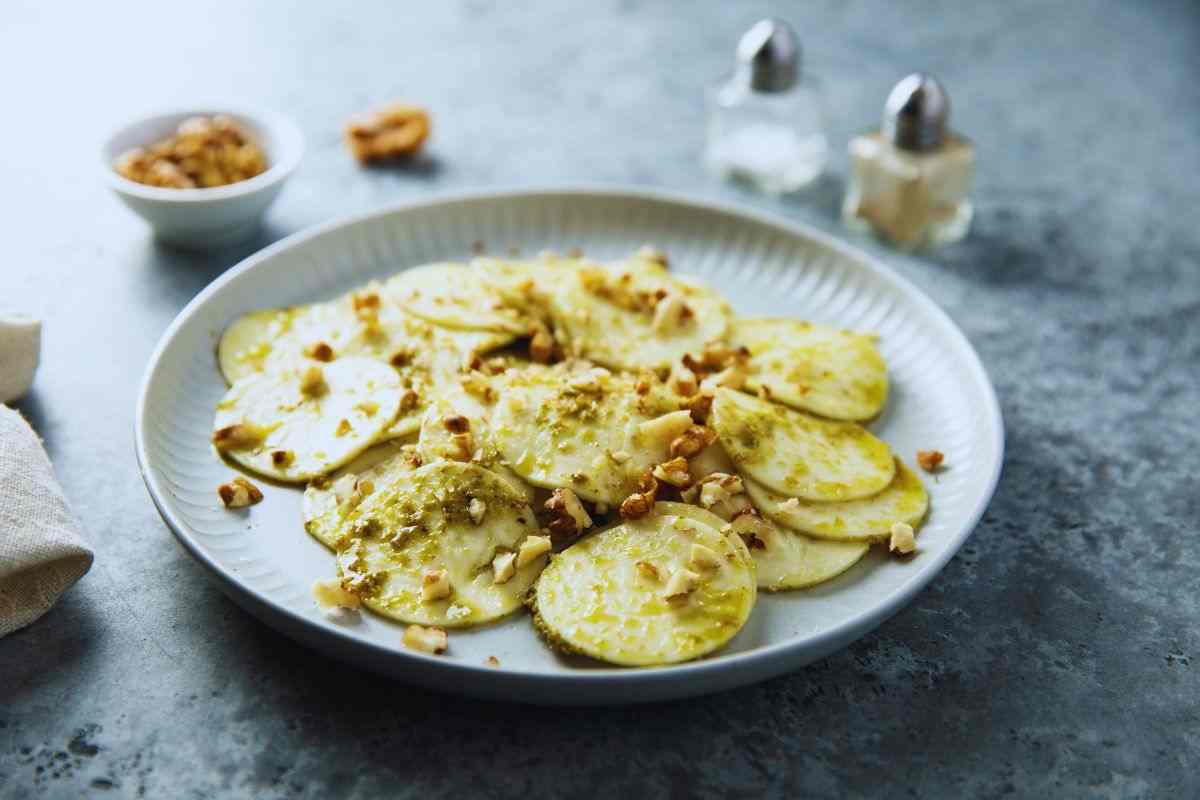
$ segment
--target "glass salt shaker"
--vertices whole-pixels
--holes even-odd
[[[800,80],[801,49],[794,32],[783,20],[764,18],[742,36],[736,52],[736,69],[731,77],[707,91],[709,123],[705,159],[710,170],[721,176],[744,180],[773,195],[795,191],[815,181],[823,172],[829,155],[819,95],[814,85]]]
[[[949,99],[940,83],[932,76],[915,72],[897,83],[886,100],[881,130],[855,137],[849,144],[850,173],[842,210],[843,219],[850,228],[873,232],[902,249],[911,250],[962,240],[969,228],[974,210],[969,198],[974,171],[974,146],[966,139],[948,131]]]

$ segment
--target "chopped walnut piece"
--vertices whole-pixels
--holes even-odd
[[[670,333],[682,325],[685,321],[695,314],[679,294],[672,292],[658,299],[654,307],[654,314],[652,322],[652,330],[660,335]]]
[[[500,663],[499,659],[493,655],[489,655],[485,661],[486,665],[494,667],[499,667]]]
[[[773,526],[754,511],[750,509],[734,518],[730,524],[733,532],[737,533],[750,548],[763,550],[767,549],[770,540],[775,532]]]
[[[679,600],[684,598],[696,588],[701,578],[699,574],[685,568],[681,568],[673,573],[669,579],[663,592],[663,597],[669,600]]]
[[[457,434],[463,434],[470,430],[470,421],[467,417],[460,415],[455,415],[443,418],[443,424],[446,429],[452,433]]]
[[[672,457],[690,458],[696,455],[713,443],[716,439],[716,432],[709,428],[693,424],[689,429],[672,441],[670,445],[670,453]]]
[[[248,422],[244,422],[218,429],[214,434],[212,440],[215,446],[220,450],[234,450],[249,449],[261,445],[271,430],[267,427]]]
[[[415,354],[409,349],[402,349],[395,352],[389,359],[389,363],[397,369],[402,368],[410,364]]]
[[[777,509],[785,513],[799,512],[801,506],[801,502],[797,497],[792,497],[777,504]]]
[[[355,158],[362,164],[408,157],[416,153],[427,139],[431,128],[430,116],[427,110],[419,106],[398,102],[389,104],[367,114],[359,115],[351,120],[345,130],[345,141]]]
[[[700,384],[700,390],[714,393],[717,388],[724,387],[735,389],[741,389],[745,384],[747,377],[746,367],[736,364],[710,375],[703,379]]]
[[[459,433],[451,435],[450,447],[449,451],[444,453],[445,457],[450,460],[464,462],[471,461],[475,453],[474,440],[471,433]]]
[[[891,525],[890,532],[889,551],[907,554],[914,552],[916,548],[914,530],[909,524],[898,522]]]
[[[652,419],[641,422],[637,425],[635,441],[639,447],[648,446],[656,450],[660,448],[664,451],[669,448],[669,443],[690,429],[693,424],[690,414],[686,411],[681,410],[661,415]]]
[[[739,476],[716,472],[707,476],[701,480],[700,505],[707,508],[729,500],[734,495],[741,494],[744,490],[744,484]]]
[[[692,482],[687,460],[682,457],[677,457],[654,467],[652,473],[655,478],[678,488],[684,488]]]
[[[452,592],[452,587],[447,569],[432,569],[424,572],[422,576],[421,592],[423,602],[432,602],[449,597]]]
[[[553,495],[544,503],[544,508],[552,513],[553,517],[547,526],[553,536],[561,540],[572,538],[593,525],[593,521],[574,492],[568,488],[554,489]]]
[[[647,515],[653,508],[658,489],[658,482],[648,470],[640,479],[638,492],[630,495],[622,502],[619,508],[619,513],[622,518],[629,519],[636,519]]]
[[[526,538],[519,547],[516,564],[518,568],[525,566],[551,550],[552,545],[550,536],[531,535]]]
[[[707,570],[719,568],[720,564],[720,558],[718,553],[705,545],[697,543],[693,543],[690,552],[689,565],[698,570]]]
[[[635,252],[636,256],[644,260],[655,262],[665,268],[669,266],[669,261],[667,255],[661,250],[651,245],[644,245]]]
[[[639,561],[634,565],[639,574],[644,578],[651,581],[656,582],[661,581],[661,574],[658,568],[652,563],[645,561]]]
[[[401,395],[399,403],[399,412],[402,413],[415,409],[418,405],[420,399],[418,393],[412,389],[406,389]]]
[[[351,499],[355,491],[358,479],[356,475],[352,473],[347,473],[335,480],[332,486],[332,490],[339,505],[344,504]]]
[[[501,584],[505,583],[513,577],[515,573],[516,567],[515,563],[517,554],[512,552],[497,553],[492,562],[493,570],[493,584]]]
[[[245,478],[238,476],[220,485],[217,490],[219,496],[226,508],[242,508],[262,502],[263,494],[257,487]]]
[[[677,362],[672,365],[668,379],[668,386],[681,396],[689,397],[695,394],[700,386],[695,372],[681,362]]]
[[[554,354],[554,340],[548,329],[543,325],[539,324],[531,330],[531,337],[529,347],[530,359],[537,363],[547,364],[552,362]]]
[[[327,617],[336,620],[344,620],[360,608],[361,602],[359,595],[344,588],[341,581],[336,579],[321,581],[317,581],[313,584],[311,592],[314,600]]]
[[[283,469],[289,466],[295,459],[295,453],[290,450],[275,450],[270,453],[273,466]]]
[[[341,437],[353,431],[353,429],[348,419],[343,418],[339,422],[334,432],[335,437]]]
[[[334,353],[332,347],[325,342],[320,341],[306,347],[303,353],[308,357],[323,362],[328,362],[334,359]]]
[[[919,450],[916,454],[916,459],[918,464],[924,471],[932,473],[936,471],[942,466],[944,459],[944,455],[941,451],[935,450]]]
[[[170,188],[207,188],[231,184],[254,177],[267,169],[266,155],[252,137],[231,118],[224,114],[211,117],[191,117],[179,124],[174,135],[148,145],[125,152],[114,163],[115,170],[125,178],[146,185]]]
[[[485,515],[487,507],[484,501],[478,498],[472,498],[468,505],[468,514],[472,521],[476,525],[480,525]]]
[[[432,626],[428,627],[412,624],[405,629],[402,639],[403,644],[408,648],[432,654],[440,654],[445,652],[448,646],[448,637],[446,631],[442,628]]]
[[[326,393],[328,389],[322,369],[316,366],[313,366],[306,369],[301,378],[300,389],[305,396],[313,398],[318,397]]]
[[[702,424],[706,422],[711,411],[712,404],[714,399],[714,393],[710,391],[701,391],[691,398],[687,405],[687,407],[694,422],[698,424]]]

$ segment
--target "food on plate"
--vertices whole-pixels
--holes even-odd
[[[785,495],[823,502],[851,500],[877,494],[891,482],[895,473],[895,461],[887,445],[858,424],[823,419],[741,392],[720,387],[716,392],[712,408],[712,423],[724,448],[739,470],[768,488]]]
[[[265,373],[248,377],[233,385],[218,404],[211,441],[222,455],[259,474],[285,482],[302,482],[321,477],[351,460],[372,445],[393,424],[400,407],[402,388],[396,371],[381,362],[364,358],[348,358],[327,364],[308,367],[302,372]]]
[[[542,535],[525,495],[495,474],[477,465],[442,460],[407,472],[396,472],[392,481],[374,486],[351,507],[339,508],[338,538],[335,543],[338,570],[344,586],[360,594],[364,606],[379,614],[402,622],[460,628],[494,620],[517,610],[546,561],[549,539]]]
[[[265,172],[268,166],[265,153],[250,134],[228,115],[216,115],[211,117],[198,116],[189,118],[180,123],[175,134],[164,139],[126,152],[117,158],[113,168],[125,178],[149,186],[186,189],[218,187],[246,180]]]
[[[430,115],[426,109],[412,104],[396,102],[353,118],[348,124],[345,131],[345,141],[355,158],[362,163],[390,160],[412,156],[420,149],[429,135],[431,127]]]
[[[877,416],[886,402],[888,387],[886,366],[872,336],[799,320],[754,318],[736,320],[730,339],[749,350],[746,385],[753,391],[761,390],[774,401],[831,419],[865,421]]]
[[[532,601],[535,625],[553,645],[618,665],[635,666],[676,663],[700,657],[724,645],[743,627],[752,610],[756,599],[755,565],[740,538],[678,511],[673,503],[658,503],[649,515],[588,535],[556,556],[537,583]]]
[[[890,535],[893,524],[900,521],[915,527],[924,517],[928,508],[928,495],[916,474],[897,459],[895,476],[890,484],[878,494],[865,498],[839,502],[817,502],[781,495],[768,489],[753,479],[745,479],[745,485],[751,500],[764,516],[789,529],[823,539],[842,541],[885,541]]]
[[[918,464],[924,471],[932,473],[937,471],[942,467],[944,460],[944,454],[937,450],[918,450],[916,454],[916,459]]]
[[[226,508],[241,508],[256,504],[262,501],[264,496],[259,488],[243,477],[236,476],[229,481],[218,486],[217,492],[222,502]]]
[[[759,591],[800,589],[828,581],[854,566],[876,542],[908,555],[929,505],[918,475],[860,423],[878,416],[887,397],[887,372],[871,335],[787,320],[738,318],[717,291],[668,270],[665,255],[646,248],[614,264],[548,254],[531,259],[481,257],[412,268],[322,303],[249,312],[225,328],[216,355],[229,388],[215,411],[213,445],[225,459],[278,482],[307,483],[300,506],[304,529],[333,553],[331,575],[314,586],[314,600],[333,620],[352,621],[359,608],[407,625],[403,643],[424,652],[445,652],[446,630],[494,623],[530,605],[536,627],[553,647],[621,665],[669,664],[703,656],[725,646],[750,617]]]

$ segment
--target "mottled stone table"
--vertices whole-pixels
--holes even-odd
[[[845,157],[815,192],[779,203],[712,182],[697,165],[704,127],[701,87],[724,70],[736,35],[767,7],[759,3],[561,2],[475,2],[269,5],[7,3],[0,26],[0,61],[7,114],[0,130],[0,206],[5,222],[0,301],[46,319],[44,366],[22,409],[41,433],[98,556],[94,569],[42,622],[0,641],[0,796],[460,797],[580,793],[584,796],[1193,796],[1200,794],[1200,444],[1196,431],[1200,383],[1200,8],[1193,3],[775,3],[797,25],[830,99],[835,142],[873,124],[890,82],[912,67],[939,73],[953,94],[956,124],[979,143],[978,219],[969,241],[927,258],[898,257],[863,241],[939,301],[969,334],[998,386],[1010,447],[997,497],[971,541],[914,604],[852,647],[796,673],[755,687],[673,705],[572,711],[498,705],[413,690],[313,655],[237,609],[174,542],[154,511],[134,465],[131,428],[136,390],[152,346],[178,310],[217,274],[264,244],[316,222],[454,188],[616,182],[668,187],[775,210],[834,232]],[[164,249],[99,184],[94,154],[105,129],[145,109],[202,102],[225,97],[285,109],[305,130],[310,151],[257,241],[220,253],[193,256]],[[414,168],[361,172],[340,147],[339,125],[349,113],[393,95],[428,102],[438,115],[430,157]]]

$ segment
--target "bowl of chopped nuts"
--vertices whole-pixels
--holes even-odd
[[[268,111],[202,109],[157,114],[126,125],[111,135],[101,150],[103,171],[109,184],[121,201],[149,223],[159,241],[180,247],[207,248],[225,245],[247,238],[258,229],[264,213],[300,160],[304,144],[298,127],[284,116]]]

